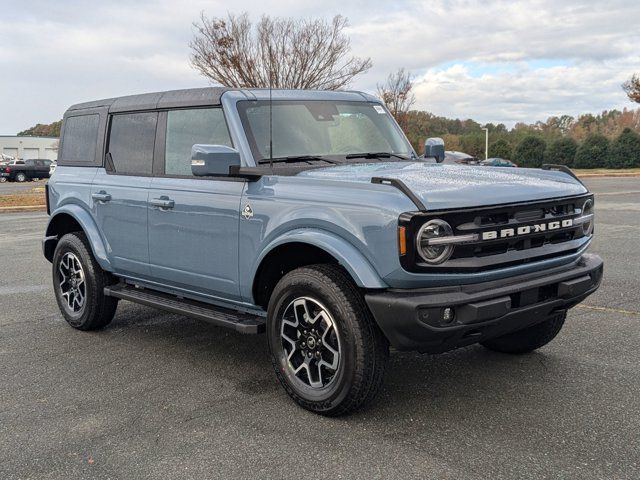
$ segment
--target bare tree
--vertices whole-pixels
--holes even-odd
[[[629,80],[622,85],[623,88],[627,95],[628,95],[629,99],[635,102],[640,103],[640,75],[634,74]]]
[[[415,102],[415,96],[412,91],[413,86],[411,73],[401,67],[397,72],[389,74],[384,84],[377,84],[377,92],[379,97],[383,100],[387,107],[391,112],[401,128],[405,129],[407,125],[407,115],[411,107]]]
[[[348,55],[351,49],[349,39],[343,32],[348,23],[346,18],[338,15],[329,22],[322,20],[296,20],[288,18],[272,18],[264,15],[254,26],[247,13],[238,16],[230,14],[225,18],[208,18],[202,13],[199,23],[193,23],[196,30],[194,37],[190,43],[192,66],[213,82],[226,86],[256,88],[272,86],[276,88],[323,89],[333,90],[343,88],[357,75],[368,70],[372,65],[370,58],[363,59]]]

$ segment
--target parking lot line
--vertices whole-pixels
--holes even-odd
[[[618,313],[629,315],[640,316],[640,312],[614,308],[595,306],[591,305],[579,304],[577,308],[590,310],[607,312]]]

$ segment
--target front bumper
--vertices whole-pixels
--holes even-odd
[[[603,271],[603,261],[598,255],[584,254],[579,260],[569,266],[478,284],[436,288],[405,290],[390,290],[366,293],[365,299],[376,321],[392,345],[399,350],[414,350],[425,353],[439,353],[493,338],[542,322],[551,316],[575,306],[600,287]],[[445,309],[451,309],[449,318],[444,320]]]

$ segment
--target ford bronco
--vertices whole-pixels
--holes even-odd
[[[604,264],[598,256],[586,253],[594,230],[594,197],[568,168],[549,166],[542,169],[491,168],[442,164],[445,149],[440,139],[428,139],[424,155],[418,157],[385,106],[372,96],[356,92],[337,92],[203,88],[106,99],[72,106],[64,115],[58,166],[47,187],[49,221],[43,243],[44,256],[51,262],[56,302],[70,326],[83,330],[101,329],[113,319],[119,299],[131,301],[204,320],[248,334],[266,333],[275,374],[290,397],[302,407],[324,415],[348,414],[369,403],[380,389],[390,348],[436,353],[478,343],[491,350],[515,354],[530,352],[550,342],[562,329],[568,310],[599,288]]]

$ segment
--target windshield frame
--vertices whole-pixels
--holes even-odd
[[[322,103],[365,105],[373,107],[379,106],[383,108],[398,139],[407,148],[406,152],[383,152],[391,153],[391,157],[380,157],[381,161],[399,162],[404,160],[395,157],[395,155],[407,155],[406,161],[416,161],[418,158],[412,146],[390,112],[381,102],[371,101],[324,99],[289,98],[289,99],[273,99],[273,105],[302,104],[315,102]],[[257,104],[268,105],[269,100],[262,99],[256,100],[249,99],[236,101],[236,107],[241,127],[255,165],[269,163],[269,155],[263,156],[257,144],[255,136],[251,128],[251,123],[247,115],[247,111],[251,104]],[[370,163],[372,159],[357,158],[347,159],[346,156],[353,153],[364,153],[359,151],[334,154],[318,154],[308,152],[303,155],[325,157],[338,164],[350,164],[366,162]],[[284,161],[277,166],[285,166]],[[300,163],[308,163],[301,159]],[[274,162],[274,166],[280,162]]]

